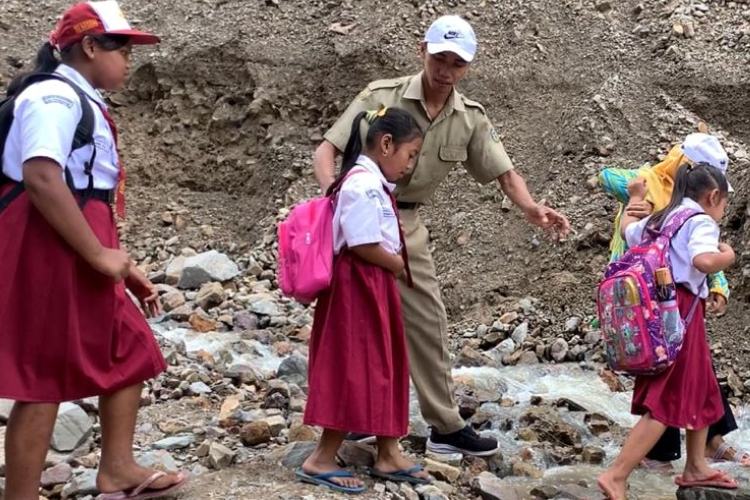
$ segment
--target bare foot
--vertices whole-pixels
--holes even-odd
[[[600,475],[597,480],[597,484],[608,500],[627,500],[626,487],[626,481],[615,478],[613,474],[609,471],[606,471]]]
[[[379,472],[388,474],[401,471],[412,469],[416,464],[407,459],[405,456],[399,453],[398,455],[385,457],[379,457],[373,468]],[[415,478],[429,480],[430,478],[429,474],[426,471],[423,470],[409,474]]]
[[[316,475],[345,470],[338,467],[335,461],[330,462],[318,460],[314,453],[304,462],[301,468],[307,475]],[[354,477],[350,478],[344,477],[333,477],[328,480],[334,483],[347,488],[357,488],[365,485],[363,481]]]
[[[137,487],[158,471],[140,466],[133,461],[131,464],[125,465],[121,464],[111,470],[106,470],[100,466],[96,482],[98,490],[103,493],[110,493],[120,491],[126,491]],[[165,476],[158,479],[149,486],[150,489],[164,489],[185,480],[186,476],[182,473],[167,473]]]

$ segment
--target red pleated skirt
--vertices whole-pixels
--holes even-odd
[[[304,423],[330,429],[388,437],[401,437],[407,433],[408,423],[409,391],[408,359],[399,292],[394,275],[382,268],[369,264],[345,250],[335,259],[332,287],[317,300],[309,351],[309,394],[304,417]]]
[[[152,378],[165,370],[166,364],[151,330],[140,311],[127,294],[123,283],[115,284],[112,279],[94,270],[74,252],[37,211],[24,193],[0,213],[0,397],[25,402],[60,402],[107,394]],[[100,241],[107,249],[120,247],[112,209],[104,202],[92,200],[85,205],[83,215]]]
[[[632,406],[632,412],[637,415],[649,413],[656,420],[670,427],[698,430],[709,426],[719,420],[725,414],[719,387],[713,370],[710,350],[706,336],[704,316],[705,304],[700,302],[692,319],[686,330],[683,346],[674,364],[664,372],[655,376],[636,376]],[[678,287],[678,302],[683,318],[688,315],[695,296],[685,288]]]

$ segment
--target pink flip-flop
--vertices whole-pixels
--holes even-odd
[[[97,496],[95,500],[143,500],[160,498],[171,494],[186,484],[189,479],[189,475],[182,473],[178,474],[179,480],[165,488],[159,489],[155,489],[149,488],[153,483],[163,477],[167,476],[167,473],[160,471],[155,473],[138,486],[132,489],[109,493],[103,493]]]
[[[703,479],[691,481],[684,480],[681,474],[675,478],[675,484],[682,488],[705,487],[733,490],[738,488],[738,484],[732,477],[721,471],[716,471],[715,473]]]

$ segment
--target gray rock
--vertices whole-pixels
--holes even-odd
[[[483,472],[473,481],[473,490],[485,500],[523,500],[526,493],[519,488],[508,482],[499,478],[490,472]]]
[[[207,252],[186,259],[177,286],[182,289],[193,289],[198,288],[205,283],[213,281],[224,282],[236,277],[240,272],[238,266],[229,257],[214,250]]]
[[[528,322],[523,322],[515,328],[514,332],[512,333],[511,338],[515,343],[516,345],[521,346],[524,342],[528,334],[529,327]]]
[[[143,467],[169,471],[176,471],[179,469],[178,465],[170,453],[164,450],[159,450],[155,451],[147,452],[139,454],[136,458],[136,462]]]
[[[73,472],[72,467],[68,464],[63,462],[47,469],[42,473],[41,482],[42,487],[47,488],[60,484],[66,484],[73,476]]]
[[[312,441],[308,442],[301,441],[299,442],[295,442],[280,450],[281,454],[280,460],[283,467],[294,469],[301,466],[304,461],[310,456],[317,446],[317,443]]]
[[[566,321],[565,326],[565,331],[573,333],[573,332],[577,332],[580,326],[581,322],[580,318],[576,317],[571,317]]]
[[[277,377],[291,384],[295,384],[301,387],[307,387],[307,380],[308,364],[307,359],[300,354],[296,352],[283,360],[277,371]]]
[[[190,384],[189,389],[190,393],[194,395],[198,395],[211,394],[212,390],[208,385],[201,381]]]
[[[195,442],[195,436],[188,434],[182,434],[184,435],[171,436],[155,442],[152,446],[154,449],[161,450],[175,450],[187,448]]]
[[[538,358],[535,352],[531,352],[527,351],[522,354],[519,360],[518,365],[529,365],[538,364],[539,362]]]
[[[448,496],[439,488],[433,485],[424,485],[416,488],[416,490],[419,494],[422,500],[450,500]]]
[[[76,498],[86,495],[94,495],[98,493],[96,482],[97,471],[86,469],[82,473],[75,476],[62,490],[62,498],[64,499],[73,497]]]
[[[165,312],[169,312],[174,310],[182,306],[186,303],[186,299],[182,292],[178,290],[174,290],[167,293],[161,296],[161,299],[163,306]]]
[[[493,350],[501,355],[512,354],[516,350],[516,346],[515,341],[509,338],[503,341]]]
[[[208,454],[208,463],[210,467],[218,470],[230,466],[235,459],[236,453],[222,444],[214,442],[210,446]]]
[[[569,349],[568,344],[564,339],[558,337],[552,344],[550,348],[550,354],[551,358],[557,362],[561,362],[565,360]]]
[[[12,400],[0,399],[0,423],[7,423],[8,419],[9,419],[10,413],[13,407],[14,403]]]
[[[268,294],[260,293],[262,294],[254,294],[249,297],[249,302],[248,309],[255,314],[263,316],[279,316],[281,313],[279,306],[274,297]]]
[[[91,434],[93,430],[93,424],[86,412],[77,405],[70,403],[62,403],[59,408],[58,414],[51,440],[51,445],[54,450],[61,452],[69,452],[74,450],[84,442]]]
[[[595,489],[589,488],[576,484],[568,483],[570,484],[564,484],[558,485],[558,495],[554,498],[558,499],[577,500],[588,500],[594,498],[601,498],[601,492]]]
[[[233,318],[233,322],[235,329],[240,330],[256,330],[258,326],[258,319],[256,315],[246,311],[243,311],[236,314]]]
[[[170,285],[175,285],[179,282],[187,257],[181,255],[174,258],[168,265],[166,271],[166,283]]]

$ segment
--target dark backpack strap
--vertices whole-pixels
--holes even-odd
[[[76,150],[87,145],[93,145],[91,160],[84,167],[89,180],[86,193],[93,192],[93,176],[92,172],[96,153],[96,146],[94,140],[95,117],[93,108],[86,93],[72,81],[57,73],[33,73],[26,76],[19,85],[13,87],[13,92],[8,94],[7,98],[0,103],[0,185],[7,183],[15,183],[14,187],[10,191],[0,198],[0,213],[16,198],[24,191],[23,183],[17,183],[6,176],[1,172],[2,158],[6,140],[14,118],[15,99],[28,87],[33,84],[52,79],[56,79],[64,82],[70,86],[77,94],[81,103],[82,115],[77,125],[72,143],[71,154]],[[71,191],[77,191],[67,165],[63,165],[65,180]],[[84,194],[81,198],[82,208],[87,198]]]

